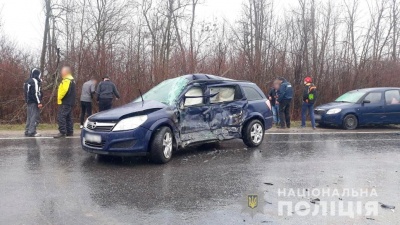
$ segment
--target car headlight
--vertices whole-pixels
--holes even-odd
[[[331,109],[327,111],[327,114],[336,114],[340,112],[341,112],[342,109],[338,108],[333,108],[335,109]]]
[[[136,128],[143,124],[147,119],[148,118],[147,115],[143,115],[141,116],[137,116],[124,119],[123,119],[117,123],[115,127],[114,126],[113,131],[120,131],[131,130]]]

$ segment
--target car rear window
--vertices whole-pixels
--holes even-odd
[[[243,87],[243,90],[247,99],[250,101],[258,100],[262,100],[263,98],[262,96],[258,91],[251,87]]]

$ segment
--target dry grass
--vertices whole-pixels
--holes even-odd
[[[12,130],[17,131],[26,129],[25,128],[25,124],[0,124],[0,130]],[[39,124],[38,129],[39,130],[57,130],[58,128],[57,124]],[[74,126],[75,129],[79,129],[79,124],[77,123],[75,123]]]

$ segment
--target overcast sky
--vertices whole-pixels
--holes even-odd
[[[43,29],[44,16],[43,5],[43,0],[0,0],[1,15],[3,24],[4,33],[14,40],[20,47],[27,48],[34,51],[40,49]],[[197,12],[199,20],[212,18],[213,16],[221,19],[226,19],[233,23],[240,13],[242,1],[244,0],[204,0],[204,4],[200,5]],[[295,4],[298,0],[281,0],[279,1],[275,1],[275,6],[283,8],[289,4]]]

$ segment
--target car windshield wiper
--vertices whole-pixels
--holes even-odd
[[[334,102],[347,103],[352,103],[354,102],[344,101],[336,101]]]

